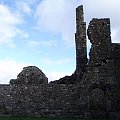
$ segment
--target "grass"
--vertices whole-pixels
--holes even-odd
[[[43,118],[39,117],[41,118],[33,117],[0,117],[0,120],[109,120],[107,119],[87,119],[73,118]]]

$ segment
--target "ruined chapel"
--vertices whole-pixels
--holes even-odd
[[[55,81],[48,83],[48,79],[44,73],[40,69],[35,66],[24,67],[22,71],[18,74],[17,79],[11,79],[10,84],[6,85],[0,85],[0,114],[16,116],[31,116],[42,117],[40,116],[49,117],[74,117],[89,118],[98,117],[105,118],[103,117],[112,118],[120,118],[120,44],[116,43],[112,43],[111,39],[110,22],[110,18],[101,18],[103,19],[93,18],[86,29],[86,22],[84,22],[83,5],[76,7],[76,31],[75,35],[76,51],[76,69],[71,76],[66,76]],[[89,54],[89,60],[87,57],[87,40],[86,35],[91,43],[91,48]]]

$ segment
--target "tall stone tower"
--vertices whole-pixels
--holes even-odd
[[[75,35],[76,51],[76,71],[77,79],[80,79],[82,77],[82,73],[86,70],[87,60],[87,54],[86,39],[86,22],[84,22],[84,18],[83,13],[84,15],[83,10],[83,5],[82,5],[76,8],[76,31]]]

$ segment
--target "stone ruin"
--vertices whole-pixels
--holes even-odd
[[[18,84],[22,85],[23,84],[29,85],[30,84],[35,84],[33,85],[40,84],[47,84],[48,83],[48,79],[42,71],[38,68],[34,66],[27,66],[29,67],[24,67],[22,71],[18,74],[17,79],[11,79],[10,82],[11,85]]]
[[[120,44],[114,43],[111,42],[110,22],[110,18],[97,19],[99,18],[93,18],[90,22],[86,32],[86,23],[84,22],[83,9],[82,5],[76,8],[76,31],[75,35],[76,49],[76,69],[74,73],[70,76],[66,76],[59,80],[48,83],[48,80],[44,73],[38,68],[34,66],[30,66],[23,68],[22,72],[18,74],[17,79],[10,80],[10,84],[6,85],[0,85],[0,114],[10,115],[15,116],[34,116],[41,117],[39,116],[50,117],[77,117],[88,118],[99,117],[103,118],[105,117],[113,119],[120,119]],[[86,33],[92,45],[90,51],[89,55],[89,59],[87,59]]]

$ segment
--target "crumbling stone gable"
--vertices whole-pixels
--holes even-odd
[[[22,71],[18,74],[17,79],[14,79],[10,80],[10,84],[28,84],[26,85],[31,84],[47,84],[48,83],[48,79],[45,75],[38,67],[34,66],[27,66],[29,67],[24,67]]]

